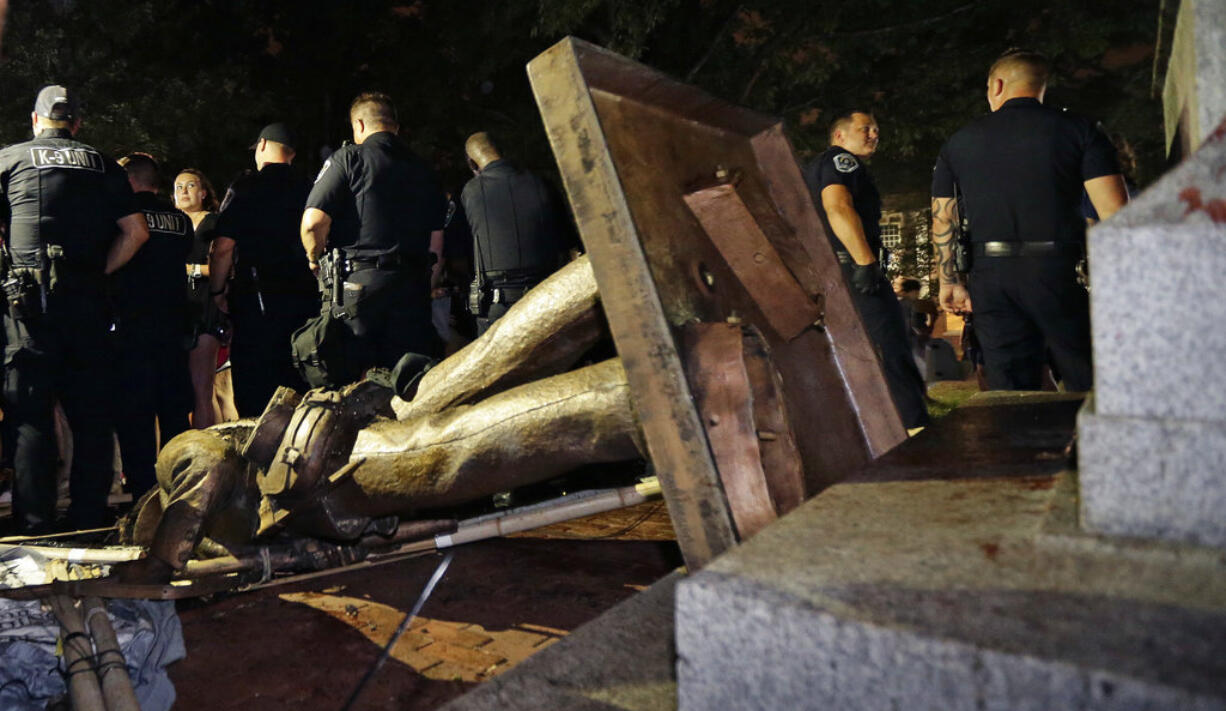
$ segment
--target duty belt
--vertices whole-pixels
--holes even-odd
[[[398,253],[365,257],[354,256],[345,258],[347,269],[349,273],[369,269],[399,269],[424,268],[426,263],[425,258],[406,257]]]
[[[511,284],[518,283],[523,284],[536,284],[551,274],[552,270],[545,268],[526,268],[522,269],[494,270],[482,270],[482,282],[488,284]]]
[[[1051,256],[1074,256],[1079,257],[1084,254],[1084,247],[1080,244],[1075,242],[1059,241],[989,241],[973,243],[974,256],[983,257],[1028,257]]]

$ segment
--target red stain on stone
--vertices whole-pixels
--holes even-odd
[[[1224,120],[1210,135],[1206,141],[1218,139],[1226,137],[1226,120]]]
[[[1202,210],[1216,223],[1226,222],[1226,200],[1220,198],[1211,200],[1207,203],[1204,202],[1200,190],[1195,187],[1188,187],[1179,193],[1178,198],[1189,205],[1185,215]]]
[[[1188,187],[1179,193],[1178,198],[1188,204],[1188,213],[1199,209],[1203,206],[1200,190],[1195,187]]]
[[[994,562],[997,558],[1000,548],[999,544],[993,543],[982,543],[980,546],[984,553],[987,559]]]

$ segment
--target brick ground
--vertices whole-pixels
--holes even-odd
[[[391,657],[430,679],[450,681],[479,682],[505,672],[546,646],[566,635],[566,630],[531,624],[503,629],[487,629],[480,624],[419,617],[413,621],[392,650]],[[279,596],[281,600],[305,605],[325,613],[351,627],[380,647],[385,646],[405,615],[399,608],[365,599],[339,595],[340,589],[331,588],[325,591],[284,593]]]
[[[480,682],[501,674],[681,564],[663,504],[651,503],[522,535],[459,547],[454,562],[423,610],[392,651],[392,658],[372,680],[356,709],[432,710]],[[180,711],[259,708],[263,711],[335,711],[343,702],[389,640],[437,564],[437,555],[239,595],[179,603],[188,657],[170,668]]]

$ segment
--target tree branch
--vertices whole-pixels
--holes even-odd
[[[861,37],[885,34],[903,29],[912,29],[942,22],[946,19],[953,16],[970,10],[980,3],[975,0],[967,3],[941,15],[928,17],[918,20],[877,28],[839,33],[832,33],[824,36],[825,38],[838,37]]]
[[[711,58],[719,45],[732,26],[733,20],[739,15],[743,8],[743,5],[737,4],[722,25],[720,29],[716,34],[704,54],[686,75],[684,81],[687,83],[692,83],[694,77]]]

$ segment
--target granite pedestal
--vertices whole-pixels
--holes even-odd
[[[861,475],[831,488],[677,586],[676,610],[678,694],[681,709],[1226,709],[1226,566],[1218,550],[1094,536],[1077,527],[1076,480],[1065,470],[1062,447],[1072,433],[1076,402],[1045,402],[1044,395],[1011,399],[997,395],[985,406],[964,408],[873,464]],[[948,448],[962,438],[969,460]]]
[[[1181,158],[1187,157],[1215,130],[1226,113],[1226,49],[1226,0],[1181,0],[1178,15],[1172,39],[1172,48],[1164,79],[1163,97],[1167,146],[1170,152]]]
[[[1112,218],[1092,230],[1088,238],[1095,379],[1095,394],[1080,416],[1081,513],[1086,527],[1100,532],[1126,536],[1156,537],[1226,547],[1226,386],[1217,356],[1226,352],[1226,122],[1189,157]]]

